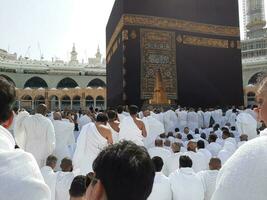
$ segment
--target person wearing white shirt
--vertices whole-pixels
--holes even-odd
[[[165,163],[167,163],[168,158],[172,155],[171,154],[170,150],[167,150],[167,149],[163,147],[163,140],[159,139],[156,139],[155,142],[155,147],[153,147],[149,149],[148,148],[148,152],[151,158],[157,156],[162,158],[164,163],[163,169],[162,171],[165,175],[169,174],[167,172],[167,167]]]
[[[211,152],[212,156],[217,156],[219,152],[222,148],[220,144],[216,143],[217,137],[215,134],[211,134],[210,136],[209,134],[209,140],[208,138],[209,145],[206,147],[208,151],[209,150]]]
[[[210,151],[205,148],[205,144],[203,140],[199,140],[197,143],[197,152],[203,153],[204,154],[206,158],[206,162],[209,163],[209,162],[212,157],[212,153],[211,155]]]
[[[55,191],[56,185],[57,175],[54,171],[55,168],[57,163],[58,158],[52,155],[51,155],[47,158],[46,162],[46,166],[42,167],[40,170],[45,182],[49,187],[51,192],[51,200],[55,200]]]
[[[242,134],[240,137],[240,143],[239,141],[237,145],[238,147],[238,148],[244,144],[248,141],[248,135]]]
[[[163,162],[162,158],[158,157],[153,157],[152,160],[154,164],[156,173],[155,175],[152,192],[148,198],[148,200],[172,200],[172,193],[170,184],[169,180],[161,171],[164,163]]]
[[[209,170],[202,171],[198,173],[197,174],[197,175],[200,179],[203,185],[204,191],[204,200],[211,200],[211,198],[215,190],[216,183],[216,179],[219,171],[221,167],[221,163],[220,159],[216,158],[212,158],[209,163]]]
[[[179,164],[180,168],[171,174],[169,178],[170,178],[171,187],[173,195],[173,200],[204,200],[204,189],[201,181],[197,176],[193,169],[192,168],[193,163],[190,157],[186,156],[181,156],[179,160]]]
[[[172,149],[173,153],[167,160],[166,166],[167,166],[168,175],[170,175],[170,174],[178,169],[179,169],[179,159],[182,154],[181,149],[181,144],[176,142],[172,144]]]

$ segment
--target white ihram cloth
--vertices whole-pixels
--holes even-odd
[[[123,114],[119,114],[118,112],[118,118],[121,123],[126,116]]]
[[[136,124],[131,116],[128,116],[127,118],[126,116],[120,124],[119,140],[128,140],[133,142],[138,145],[143,146],[144,146],[144,138],[142,134],[142,130],[140,130]]]
[[[257,115],[255,111],[251,109],[247,109],[243,112],[250,114],[256,121],[257,119]]]
[[[156,172],[154,180],[152,192],[151,193],[147,200],[172,200],[172,193],[169,178],[168,178],[161,172]]]
[[[219,124],[221,127],[222,121],[223,113],[221,109],[216,109],[218,110],[214,110],[211,114],[215,122],[215,124]]]
[[[93,162],[98,155],[108,144],[107,139],[102,136],[98,131],[95,124],[93,123],[89,123],[83,127],[77,141],[77,145],[73,158],[74,169],[79,169],[81,172],[81,174],[85,175],[90,172],[93,172],[92,167]]]
[[[200,111],[197,112],[198,116],[198,127],[200,128],[204,127],[204,112],[200,110]]]
[[[211,112],[208,111],[204,113],[204,126],[207,128],[209,128],[211,116]]]
[[[216,188],[212,200],[224,200],[228,199],[241,200],[266,200],[267,192],[266,188],[267,184],[267,175],[266,171],[267,167],[267,161],[266,157],[267,153],[267,130],[265,129],[262,133],[260,137],[254,139],[247,142],[239,148],[222,168],[219,173],[217,179],[216,184]]]
[[[179,127],[182,131],[186,126],[187,128],[187,118],[188,114],[187,111],[177,111],[179,121],[180,127]]]
[[[177,116],[175,112],[171,110],[168,110],[168,111],[164,113],[164,122],[165,132],[174,132],[175,129],[178,125],[178,120]]]
[[[49,186],[51,194],[51,200],[55,200],[55,193],[56,183],[57,175],[53,170],[52,168],[48,166],[45,166],[40,169],[40,170],[46,184]]]
[[[199,152],[188,151],[188,152],[183,153],[183,155],[189,156],[193,162],[193,164],[192,168],[196,173],[200,171],[205,170],[208,168],[208,165],[206,157],[203,153]]]
[[[151,116],[159,121],[163,124],[164,124],[164,120],[163,117],[164,119],[164,114],[162,113],[155,114],[154,112],[151,112]]]
[[[198,114],[195,112],[188,112],[187,121],[188,126],[190,130],[195,131],[195,129],[199,128],[198,127]]]
[[[69,190],[72,182],[75,177],[75,174],[72,172],[57,172],[56,186],[55,191],[56,196],[55,200],[68,200],[70,199]]]
[[[170,175],[170,179],[171,187],[173,195],[173,200],[204,200],[204,189],[202,185],[201,181],[194,172],[192,168],[181,168]]]
[[[222,148],[223,147],[219,144],[215,142],[210,143],[207,147],[206,146],[207,150],[209,150],[211,152],[212,156],[217,156],[220,151]]]
[[[214,192],[216,184],[216,179],[219,171],[217,170],[204,170],[206,171],[202,171],[198,173],[197,174],[197,175],[200,179],[203,185],[204,191],[204,200],[211,200],[211,198]]]
[[[171,155],[171,154],[170,150],[166,149],[162,147],[153,147],[149,149],[148,148],[148,152],[151,158],[155,157],[156,156],[161,157],[164,163],[162,171],[167,177],[168,174],[167,170],[167,166],[166,164],[168,160]]]
[[[45,162],[48,156],[54,152],[55,148],[55,132],[54,127],[51,121],[47,118],[40,114],[30,115],[25,111],[19,113],[17,119],[15,127],[15,135],[16,141],[20,148],[24,149],[27,152],[32,153],[35,158],[40,168],[45,166]]]
[[[55,131],[56,139],[56,146],[55,151],[54,153],[58,160],[57,164],[56,171],[60,170],[60,163],[63,158],[67,157],[71,158],[72,147],[74,146],[75,142],[75,140],[73,132],[74,128],[74,124],[69,122],[69,121],[58,120],[54,120],[53,123]]]
[[[197,152],[199,152],[203,154],[203,156],[204,154],[207,162],[208,165],[209,163],[209,162],[212,157],[212,155],[209,150],[205,149],[198,149]]]
[[[109,123],[107,123],[107,125],[111,130],[112,134],[113,144],[120,142],[119,141],[119,132],[118,132],[111,127]]]
[[[238,132],[242,135],[243,134],[244,134],[248,135],[248,139],[250,140],[256,137],[257,137],[257,122],[250,114],[246,113],[242,113],[238,115],[237,118],[236,124]]]
[[[175,153],[170,156],[167,160],[167,164],[166,162],[168,174],[169,175],[174,172],[178,169],[179,169],[179,162],[180,156],[184,155],[180,152],[179,153]]]
[[[220,158],[222,165],[232,156],[236,149],[236,148],[232,142],[225,141],[227,142],[225,142],[223,148],[218,154],[218,158]]]
[[[84,115],[78,119],[78,122],[80,126],[80,129],[82,129],[82,127],[91,122],[92,122],[92,120],[89,116],[85,114],[86,115]]]
[[[159,121],[151,116],[147,116],[149,117],[145,117],[141,120],[144,122],[146,129],[147,133],[147,137],[144,140],[145,147],[148,149],[149,148],[153,147],[156,139],[159,135],[165,132],[164,129],[164,125]]]
[[[14,149],[15,145],[15,141],[9,132],[4,127],[0,126],[0,182],[1,188],[0,186],[1,199],[6,200],[50,200],[51,196],[50,191],[48,187],[45,183],[35,159],[32,155],[23,151],[24,150]]]

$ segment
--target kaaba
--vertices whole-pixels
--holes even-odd
[[[237,105],[243,105],[242,70],[238,5],[238,0],[139,0],[116,0],[113,7],[106,29],[107,91],[107,103],[108,107],[134,104],[140,106],[148,104],[163,105],[176,105],[196,107],[207,107]]]

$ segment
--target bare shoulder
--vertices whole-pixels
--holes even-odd
[[[103,125],[99,125],[98,128],[105,133],[110,133],[111,129],[107,126]]]

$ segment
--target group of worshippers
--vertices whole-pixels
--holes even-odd
[[[223,113],[221,109],[203,111],[199,110],[179,108],[175,111],[171,110],[163,111],[147,108],[140,112],[138,107],[133,105],[128,107],[127,111],[120,107],[116,110],[108,110],[104,112],[94,112],[88,111],[76,118],[71,115],[65,115],[59,111],[54,111],[48,118],[46,105],[39,105],[34,116],[23,110],[16,114],[11,110],[15,99],[15,88],[4,79],[0,78],[0,185],[0,191],[3,199],[56,200],[66,199],[77,200],[102,200],[106,199],[153,200],[214,200],[235,199],[249,200],[254,199],[261,200],[266,199],[267,194],[266,190],[267,146],[266,129],[257,136],[257,119],[267,123],[267,105],[266,101],[267,79],[262,84],[258,92],[259,107],[254,110],[250,109],[230,109]],[[76,141],[74,132],[78,132]]]

